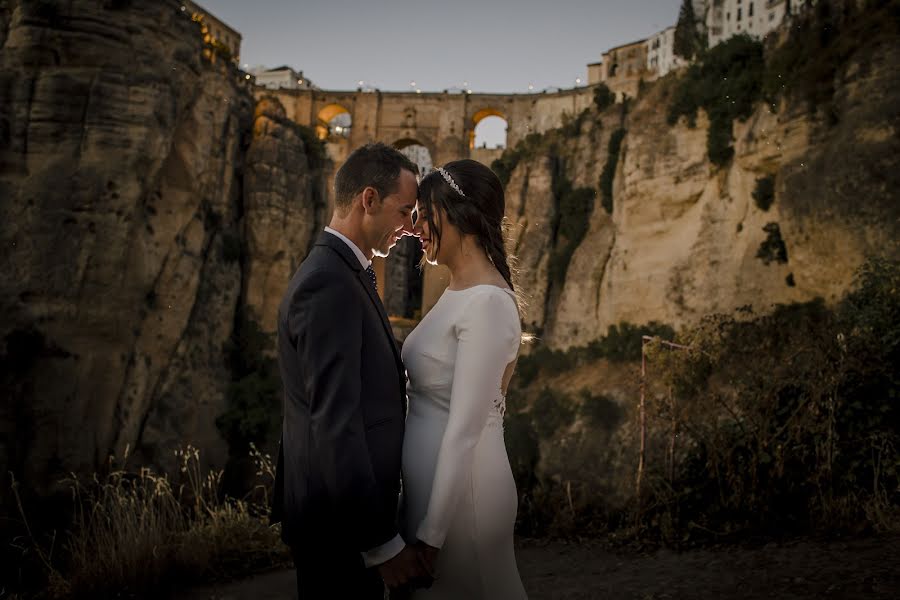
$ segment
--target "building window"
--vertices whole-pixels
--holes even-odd
[[[769,22],[775,21],[774,20],[775,16],[774,12],[769,11],[768,18]]]
[[[754,6],[752,2],[749,4],[748,13],[748,17],[752,17],[754,14]]]
[[[727,12],[726,15],[726,20],[729,21],[730,21],[730,17],[731,13],[729,12]]]
[[[737,19],[739,22],[742,18],[742,9],[740,8],[738,8],[737,13]]]

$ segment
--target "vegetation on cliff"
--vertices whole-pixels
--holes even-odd
[[[779,98],[799,98],[806,101],[810,110],[822,108],[832,124],[839,119],[832,102],[838,77],[852,57],[872,52],[882,43],[900,36],[900,9],[896,0],[872,0],[862,3],[840,0],[824,0],[796,17],[785,40],[764,52],[764,44],[745,34],[734,36],[708,50],[702,52],[680,80],[668,108],[668,121],[671,126],[683,115],[694,128],[698,109],[704,109],[710,121],[707,143],[709,161],[718,166],[725,166],[732,159],[732,124],[735,119],[746,120],[754,111],[758,103],[764,100],[774,109]]]
[[[611,136],[608,145],[607,159],[600,177],[600,188],[602,196],[602,205],[608,214],[612,214],[613,208],[613,186],[615,174],[618,163],[621,145],[626,133],[625,128],[618,128]]]
[[[752,196],[757,207],[764,211],[768,211],[774,201],[775,193],[775,178],[771,175],[756,179],[755,187]]]
[[[690,66],[676,89],[668,109],[668,123],[673,126],[681,116],[685,116],[690,126],[695,126],[698,109],[703,108],[710,120],[707,142],[709,161],[719,166],[727,164],[733,156],[732,139],[732,122],[736,119],[745,120],[751,115],[761,97],[761,85],[764,66],[762,44],[746,35],[737,35],[712,48]]]
[[[813,9],[800,14],[792,25],[788,38],[767,56],[766,68],[762,84],[764,97],[771,102],[784,95],[806,101],[811,111],[821,107],[832,122],[838,118],[832,102],[840,74],[854,55],[863,52],[861,66],[871,62],[865,58],[880,45],[900,36],[900,4],[895,0],[868,0],[864,2],[831,0],[818,2]]]
[[[272,336],[261,330],[256,320],[246,313],[246,309],[238,312],[234,333],[228,347],[230,367],[233,378],[228,387],[226,411],[216,418],[216,424],[229,446],[230,454],[235,457],[245,455],[253,445],[265,447],[274,440],[280,423],[281,403],[281,381],[273,354],[274,350]]]
[[[514,147],[506,149],[499,158],[492,162],[491,168],[500,180],[504,187],[508,184],[512,173],[518,165],[521,160],[535,157],[540,150],[544,147],[544,142],[545,138],[543,134],[534,133],[529,134]]]
[[[683,0],[676,25],[674,36],[673,50],[674,54],[687,60],[691,60],[705,49],[707,44],[707,39],[702,26],[702,20],[698,20],[694,10],[693,0]]]
[[[813,533],[900,531],[900,412],[896,400],[900,392],[900,263],[877,257],[860,268],[855,289],[832,309],[820,301],[778,307],[771,315],[714,315],[674,336],[664,332],[663,339],[674,339],[683,349],[652,341],[647,348],[645,439],[640,489],[635,484],[641,450],[641,421],[637,393],[623,404],[586,392],[571,396],[543,388],[549,370],[565,374],[583,350],[544,354],[538,378],[522,377],[538,353],[525,357],[510,404],[506,438],[511,456],[527,457],[514,466],[543,465],[539,475],[516,472],[521,491],[519,531],[535,534],[582,534],[608,532],[612,537],[639,538],[677,546],[704,541],[724,541],[752,534],[772,537]],[[640,356],[640,336],[629,333],[630,350],[613,355]],[[596,413],[595,426],[586,426],[588,413]]]
[[[615,103],[615,95],[605,83],[600,83],[594,88],[593,97],[594,103],[597,110],[600,114]]]
[[[555,212],[556,218],[554,223],[555,237],[548,267],[551,287],[560,289],[565,281],[572,255],[584,239],[588,229],[590,217],[594,207],[595,190],[587,187],[575,187],[566,175],[564,165],[558,159],[553,174],[553,193],[557,208]]]

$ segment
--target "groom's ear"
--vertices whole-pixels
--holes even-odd
[[[368,186],[361,191],[361,201],[364,211],[368,214],[370,214],[378,208],[381,202],[380,196],[377,190],[374,187]]]

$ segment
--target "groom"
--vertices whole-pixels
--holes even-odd
[[[415,551],[400,538],[396,522],[406,401],[406,376],[388,318],[377,292],[377,282],[370,262],[374,254],[384,257],[403,235],[412,234],[411,216],[417,199],[416,165],[396,150],[383,144],[369,144],[354,151],[336,174],[334,217],[293,277],[278,311],[278,355],[284,390],[284,416],[272,511],[272,522],[282,522],[282,538],[291,548],[296,568],[299,598],[336,598],[383,599],[384,584],[393,589],[428,579]]]

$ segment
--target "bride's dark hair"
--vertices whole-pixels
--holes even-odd
[[[509,257],[506,252],[504,231],[505,195],[501,182],[491,169],[475,160],[465,159],[448,163],[443,167],[465,196],[454,190],[437,170],[430,172],[419,184],[418,201],[425,210],[425,217],[435,249],[440,245],[441,233],[439,225],[434,220],[434,206],[437,205],[450,223],[459,229],[461,233],[474,236],[510,288],[515,291]]]

